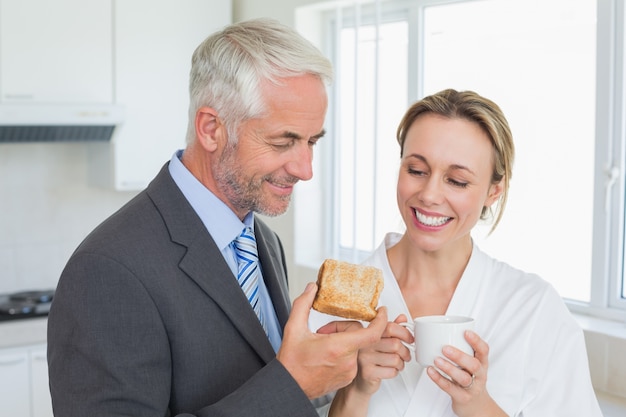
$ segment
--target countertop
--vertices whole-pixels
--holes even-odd
[[[46,343],[47,339],[47,317],[37,317],[31,318],[0,322],[0,348],[7,348]]]

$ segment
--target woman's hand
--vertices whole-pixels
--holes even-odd
[[[392,322],[388,322],[380,340],[371,346],[360,349],[357,357],[358,369],[356,378],[346,387],[338,391],[332,403],[329,416],[333,417],[338,416],[347,417],[366,415],[371,395],[379,389],[382,380],[395,377],[404,367],[404,363],[411,360],[410,351],[400,342],[413,343],[413,337],[409,331],[397,323],[408,321],[404,315],[400,315]]]
[[[452,381],[444,377],[433,367],[429,367],[427,371],[431,379],[444,391],[449,394],[452,399],[452,409],[460,417],[468,417],[479,416],[484,417],[507,416],[490,396],[486,389],[489,347],[475,332],[467,331],[464,337],[476,353],[473,357],[451,346],[444,347],[443,354],[448,360],[441,358],[435,360],[436,367],[451,377]]]

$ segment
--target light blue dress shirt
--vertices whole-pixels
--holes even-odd
[[[254,231],[254,217],[252,212],[248,213],[242,223],[232,210],[194,177],[180,160],[184,150],[179,150],[172,157],[168,168],[171,176],[187,200],[198,215],[221,252],[233,273],[233,277],[225,277],[225,279],[236,279],[238,270],[236,256],[232,243],[239,235],[245,226],[250,226]],[[269,341],[277,353],[282,341],[282,332],[269,294],[263,280],[259,280],[259,299],[267,327]]]

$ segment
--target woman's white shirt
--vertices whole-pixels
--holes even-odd
[[[467,315],[475,318],[475,330],[490,346],[487,390],[499,406],[510,416],[525,417],[568,416],[602,417],[591,383],[583,333],[552,286],[536,275],[521,271],[488,256],[474,245],[472,254],[448,307],[446,315]],[[424,368],[412,360],[396,378],[382,381],[380,389],[371,397],[368,416],[387,417],[401,416],[424,417],[454,417],[449,396],[431,381]],[[382,269],[384,277],[384,287],[378,305],[388,307],[389,321],[401,314],[411,317],[387,258],[386,251],[400,240],[402,234],[388,233],[382,245],[363,263]],[[340,319],[311,310],[309,325],[313,331],[330,321]],[[319,415],[326,415],[329,409],[325,406],[318,409]]]

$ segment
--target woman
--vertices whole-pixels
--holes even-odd
[[[383,269],[385,285],[380,301],[394,322],[389,323],[381,341],[372,348],[359,352],[359,373],[352,383],[338,392],[329,406],[318,411],[333,416],[455,416],[464,417],[481,416],[602,416],[590,380],[583,333],[554,289],[538,276],[518,270],[483,253],[473,242],[470,233],[479,220],[494,216],[493,230],[500,221],[507,198],[514,156],[514,147],[509,126],[499,107],[491,101],[472,92],[446,90],[420,100],[409,108],[399,126],[397,136],[401,149],[401,162],[397,186],[397,202],[407,230],[403,234],[389,233],[380,247],[365,263]],[[410,352],[400,342],[412,342],[411,334],[397,323],[420,316],[444,314],[475,317],[475,332],[467,332],[466,339],[476,353],[472,356],[450,347],[443,350],[442,355],[460,366],[455,367],[446,360],[437,360],[436,366],[453,379],[449,381],[432,367],[425,369],[411,358]],[[317,328],[330,319],[312,310],[310,322],[312,328]]]

